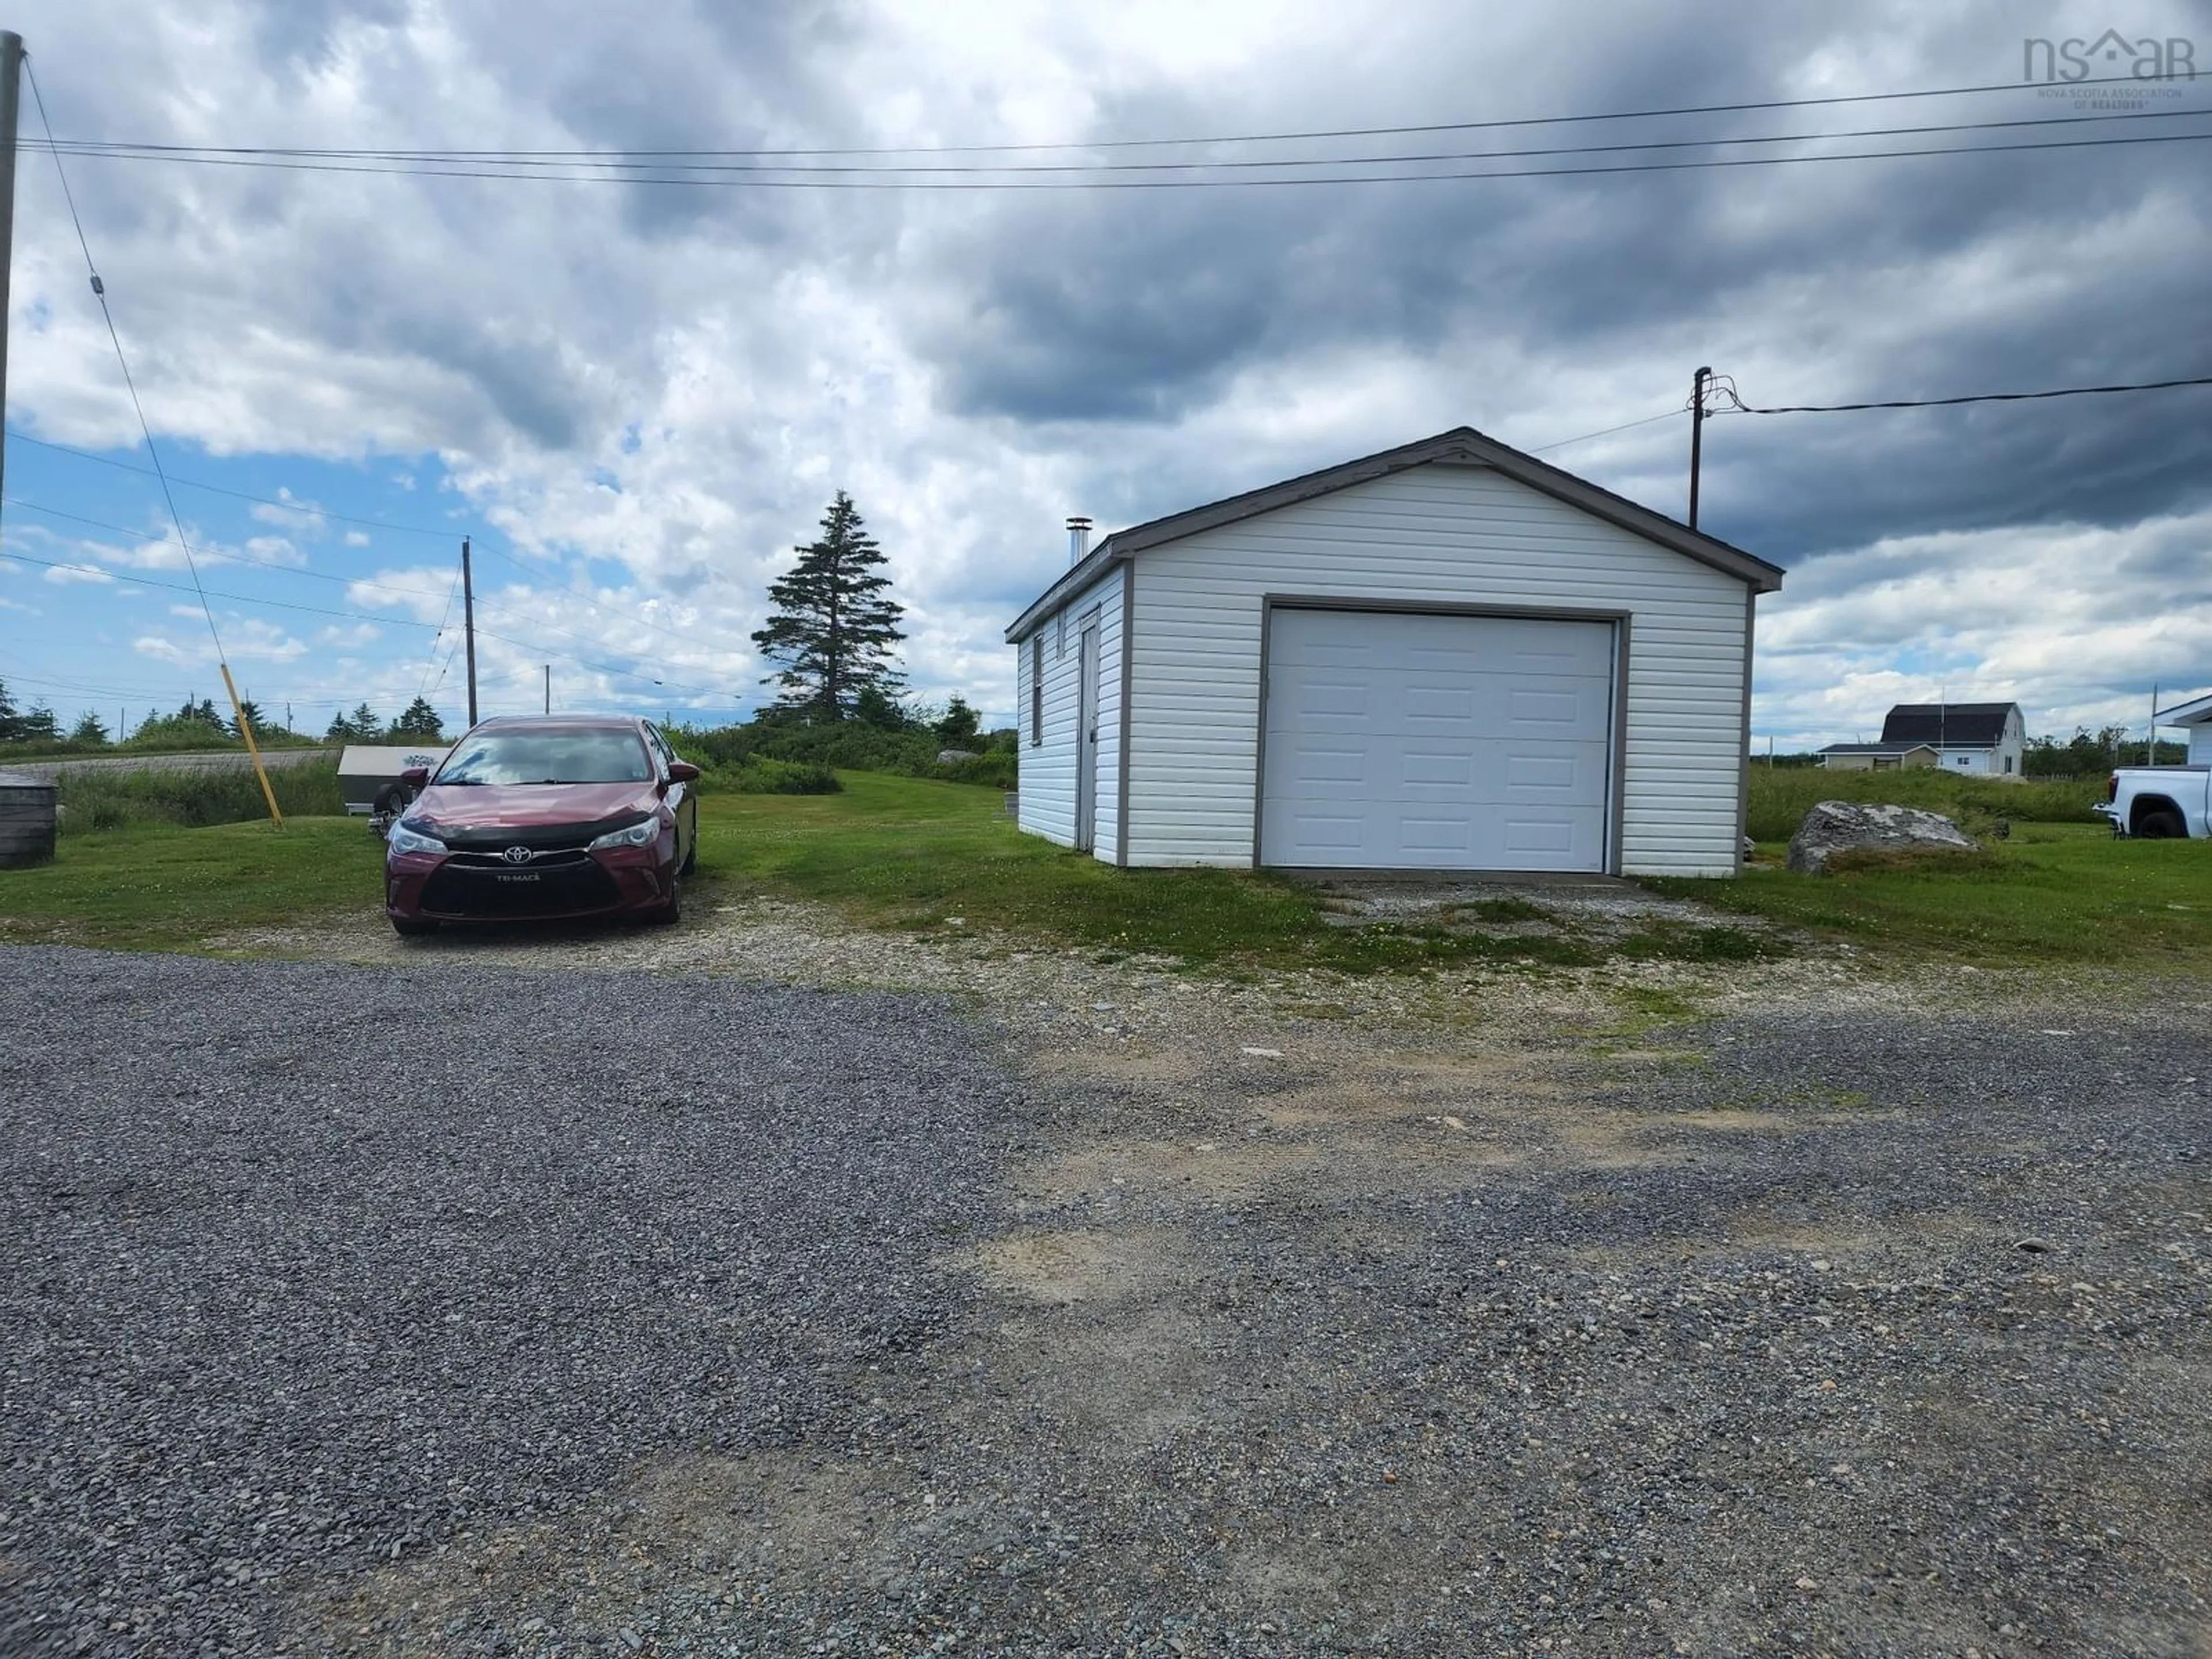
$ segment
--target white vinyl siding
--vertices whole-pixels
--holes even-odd
[[[1263,599],[1272,595],[1631,615],[1619,867],[1624,873],[1729,874],[1736,870],[1745,734],[1746,585],[1741,580],[1480,466],[1431,462],[1141,551],[1136,556],[1139,619],[1134,639],[1129,864],[1249,866],[1254,854]]]
[[[1033,746],[1025,740],[1019,750],[1018,823],[1022,830],[1070,847],[1076,843],[1076,778],[1080,632],[1092,620],[1099,634],[1095,855],[1115,862],[1119,850],[1123,568],[1115,564],[1054,615],[1043,618],[1036,635],[1020,644],[1018,704],[1025,712],[1030,708],[1031,666],[1042,640],[1043,741]]]

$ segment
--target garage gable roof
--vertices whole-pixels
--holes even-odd
[[[2207,694],[2156,712],[2154,718],[2160,725],[2190,726],[2212,723],[2212,694]]]
[[[1485,466],[1614,525],[1735,577],[1761,593],[1779,589],[1784,574],[1781,568],[1463,426],[1437,435],[1116,532],[1064,574],[1005,631],[1009,642],[1018,642],[1075,593],[1090,586],[1109,565],[1153,547],[1414,467],[1443,461]]]

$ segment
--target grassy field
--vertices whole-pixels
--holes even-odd
[[[1936,811],[1953,817],[1971,833],[1984,830],[2000,817],[2013,823],[2036,823],[2103,825],[2091,808],[2104,794],[2104,778],[2016,781],[1962,775],[1930,768],[1882,771],[1832,771],[1813,768],[1772,768],[1753,763],[1749,769],[1748,831],[1757,842],[1787,842],[1812,805],[1823,799],[1891,803]]]
[[[257,775],[250,769],[162,769],[157,767],[141,771],[88,770],[63,774],[56,797],[63,810],[59,831],[64,837],[167,824],[194,828],[266,819],[266,805]],[[341,815],[344,809],[334,758],[269,769],[268,776],[280,811],[287,818]]]
[[[30,869],[0,871],[0,939],[15,942],[49,940],[130,949],[195,950],[208,936],[239,926],[276,926],[347,912],[380,917],[381,845],[358,818],[301,817],[278,831],[265,823],[232,823],[186,830],[164,824],[62,837],[55,862]]]
[[[1883,871],[1804,878],[1779,867],[1776,845],[1741,880],[1647,884],[1712,907],[1710,927],[1654,926],[1616,939],[1570,932],[1531,936],[1523,902],[1467,908],[1447,927],[1334,926],[1314,891],[1273,878],[1231,871],[1118,871],[1016,831],[994,791],[909,778],[847,773],[843,793],[824,796],[723,795],[702,801],[702,878],[693,890],[694,909],[755,892],[829,902],[865,925],[952,936],[962,928],[1081,948],[1102,957],[1157,953],[1201,968],[1322,967],[1348,971],[1407,970],[1480,962],[1578,965],[1615,957],[1729,961],[1774,948],[1733,919],[1750,915],[1880,952],[2007,965],[2081,962],[2192,971],[2212,965],[2212,842],[2113,842],[2100,826],[2021,821],[1982,868],[1948,872]],[[280,834],[257,822],[190,830],[147,826],[64,838],[56,864],[0,874],[0,938],[186,951],[232,927],[349,918],[376,928],[380,845],[358,819],[301,817]]]
[[[1947,870],[1881,870],[1806,878],[1782,866],[1783,844],[1763,845],[1759,860],[1735,881],[1654,880],[1644,884],[1723,909],[1852,942],[1867,949],[2007,966],[2063,963],[2130,964],[2153,969],[2200,970],[2212,965],[2212,842],[2118,842],[2100,824],[2015,823],[2009,839],[1990,844],[1991,856],[1978,866]]]
[[[1226,870],[1118,870],[1018,831],[1000,811],[1000,796],[957,785],[866,774],[846,774],[843,794],[801,799],[751,796],[714,801],[711,820],[702,818],[702,862],[734,886],[832,902],[872,925],[927,932],[981,927],[1070,943],[1102,954],[1172,956],[1192,966],[1318,967],[1355,972],[1418,969],[1476,961],[1584,965],[1613,956],[1733,959],[1761,952],[1764,942],[1730,925],[1700,930],[1656,927],[1607,940],[1565,933],[1534,936],[1513,927],[1525,914],[1462,915],[1451,927],[1331,926],[1314,890],[1273,877]]]

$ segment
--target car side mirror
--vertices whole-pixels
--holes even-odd
[[[699,768],[692,763],[678,761],[670,763],[668,769],[669,781],[672,783],[688,783],[697,781],[702,775]]]
[[[419,790],[428,784],[431,774],[428,767],[414,767],[404,769],[398,775],[400,781],[413,789]]]

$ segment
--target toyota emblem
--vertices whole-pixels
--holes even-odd
[[[504,860],[510,865],[520,866],[531,862],[534,855],[532,850],[526,846],[516,845],[507,848],[501,854]]]

